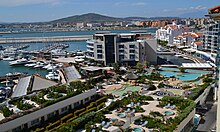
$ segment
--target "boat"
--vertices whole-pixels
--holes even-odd
[[[50,71],[58,67],[56,65],[52,65],[48,67],[47,70]]]
[[[47,64],[47,65],[42,68],[45,69],[49,69],[47,68],[51,67],[52,64]]]
[[[7,58],[2,58],[2,60],[7,61],[11,61],[15,60],[14,57],[5,57]]]
[[[44,63],[39,62],[38,61],[34,67],[35,68],[40,68],[44,67]]]
[[[59,75],[56,71],[53,70],[52,72],[48,72],[50,73],[46,75],[46,78],[52,80],[59,81],[60,80],[60,76]]]
[[[23,59],[19,59],[14,61],[9,62],[10,67],[11,66],[20,65],[24,65],[28,63],[28,60],[24,58],[21,58]]]

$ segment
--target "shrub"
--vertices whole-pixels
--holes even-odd
[[[12,109],[11,112],[8,107],[3,107],[2,109],[3,115],[4,117],[8,117],[12,115],[13,113]]]
[[[73,113],[71,113],[61,118],[61,121],[62,123],[67,121],[69,118],[73,117]]]
[[[101,104],[97,106],[97,110],[99,110],[105,106],[105,103],[104,102],[102,103]]]
[[[51,130],[52,128],[56,128],[55,127],[60,125],[61,123],[59,119],[58,121],[54,122],[54,123],[49,125],[49,126],[46,127],[47,130]]]
[[[85,108],[81,108],[83,109],[77,110],[74,112],[74,116],[79,116],[79,114],[84,111],[85,111]]]
[[[101,102],[106,102],[106,98],[107,100],[106,96],[103,96],[103,97],[97,100],[96,101],[96,105],[103,103]]]
[[[33,132],[44,132],[45,130],[45,128],[38,128]]]
[[[148,89],[149,90],[156,90],[157,89],[156,86],[152,85],[150,85]]]

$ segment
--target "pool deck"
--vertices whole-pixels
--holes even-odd
[[[150,115],[148,114],[152,111],[157,111],[161,113],[162,114],[164,114],[165,111],[172,111],[172,112],[176,114],[171,116],[169,116],[173,118],[177,115],[177,111],[175,110],[167,109],[165,108],[155,107],[160,104],[159,103],[158,101],[148,101],[149,104],[148,105],[144,105],[140,106],[146,111],[142,113],[135,113],[135,117],[131,118],[132,123],[130,125],[130,119],[128,118],[122,118],[117,116],[118,113],[114,111],[113,110],[112,114],[107,114],[105,115],[107,119],[108,118],[115,118],[119,120],[125,121],[125,123],[122,127],[122,128],[126,128],[130,126],[133,128],[135,127],[140,128],[142,128],[147,131],[148,129],[144,127],[138,126],[134,124],[133,125],[133,121],[141,117],[141,115]],[[129,107],[129,105],[126,106]]]

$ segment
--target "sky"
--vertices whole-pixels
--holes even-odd
[[[83,14],[88,13],[97,13],[110,16],[117,17],[128,17],[132,16],[149,17],[165,17],[169,16],[180,17],[201,17],[207,12],[208,8],[215,6],[220,5],[220,0],[0,0],[0,22],[42,22],[49,21],[70,16]]]

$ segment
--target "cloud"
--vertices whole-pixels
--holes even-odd
[[[42,4],[49,4],[56,5],[62,2],[62,0],[1,0],[0,2],[0,6],[3,7],[11,7],[20,6],[27,5]]]
[[[200,5],[194,7],[193,6],[188,8],[178,8],[175,10],[180,11],[198,11],[207,9],[207,7]]]
[[[147,4],[143,2],[137,2],[139,3],[134,3],[131,5],[136,6],[145,6]]]

